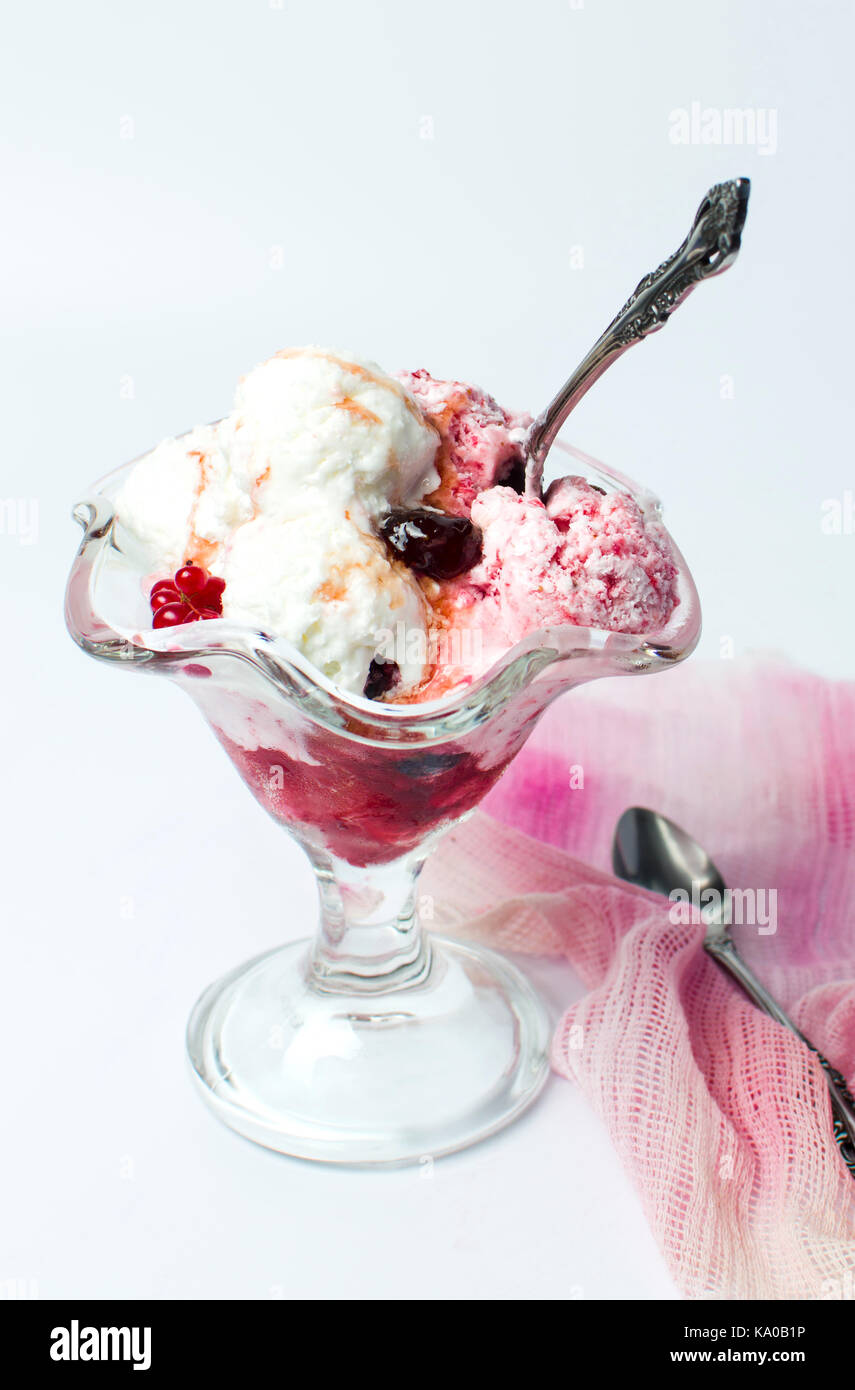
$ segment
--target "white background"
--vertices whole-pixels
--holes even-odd
[[[537,1108],[500,1138],[421,1173],[331,1171],[275,1157],[222,1130],[193,1095],[181,1061],[184,1018],[201,987],[241,959],[305,930],[313,908],[310,875],[299,853],[250,800],[191,706],[171,687],[96,668],[64,636],[60,597],[77,538],[69,507],[93,478],[170,434],[226,412],[237,375],[280,346],[310,342],[356,348],[389,368],[420,366],[480,383],[506,404],[538,411],[646,272],[678,244],[710,183],[748,173],[754,191],[739,265],[699,291],[659,336],[626,356],[580,406],[566,437],[657,490],[703,595],[706,655],[775,647],[830,675],[855,675],[850,622],[855,534],[823,535],[822,503],[852,490],[851,7],[845,0],[580,1],[226,0],[44,0],[7,14],[0,72],[2,127],[3,436],[0,497],[39,511],[37,537],[0,533],[3,615],[2,1116],[0,1275],[48,1296],[673,1297],[676,1292],[600,1125],[568,1083],[554,1079]],[[776,150],[673,143],[671,113],[692,106],[776,112]],[[557,1008],[578,988],[566,974],[545,964],[534,971]]]

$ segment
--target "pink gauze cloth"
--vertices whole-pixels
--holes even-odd
[[[678,1287],[691,1298],[855,1298],[855,1186],[835,1146],[828,1093],[818,1061],[794,1035],[762,1014],[702,949],[703,928],[695,922],[674,923],[669,902],[620,883],[610,872],[611,838],[620,813],[632,803],[655,807],[682,825],[712,854],[729,887],[766,891],[755,898],[756,916],[769,918],[769,889],[777,892],[777,931],[764,935],[752,924],[733,928],[740,950],[790,1016],[855,1087],[855,684],[825,681],[775,659],[690,664],[654,678],[609,680],[570,692],[548,711],[525,748],[477,813],[446,837],[425,872],[425,890],[435,898],[435,928],[503,949],[565,957],[590,991],[560,1018],[551,1051],[554,1070],[578,1083],[601,1116],[634,1183]]]

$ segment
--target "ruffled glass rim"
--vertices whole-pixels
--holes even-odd
[[[384,704],[341,690],[285,639],[221,619],[158,630],[119,631],[99,613],[98,582],[108,553],[122,553],[114,536],[114,496],[127,473],[138,460],[134,459],[99,479],[74,509],[74,517],[84,529],[84,537],[71,570],[66,591],[66,622],[73,639],[91,656],[178,677],[184,667],[213,658],[229,657],[252,664],[281,698],[298,705],[309,717],[332,728],[386,742],[461,734],[487,719],[545,671],[559,662],[595,658],[599,675],[639,673],[673,665],[691,654],[700,634],[700,604],[689,569],[672,539],[679,601],[667,625],[640,635],[565,624],[532,632],[506,651],[485,673],[439,699],[416,704]],[[647,516],[660,521],[660,505],[654,494],[560,440],[554,447],[583,464],[582,476],[631,494]]]

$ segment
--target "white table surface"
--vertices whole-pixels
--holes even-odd
[[[544,1298],[677,1297],[635,1194],[584,1097],[557,1078],[528,1116],[493,1141],[437,1163],[433,1171],[337,1171],[279,1158],[221,1129],[193,1094],[183,1066],[183,1023],[200,988],[237,961],[304,931],[314,909],[312,879],[300,853],[253,804],[191,705],[169,686],[97,668],[63,634],[60,596],[77,537],[68,509],[90,480],[164,436],[225,412],[236,376],[275,348],[304,341],[350,346],[382,361],[477,380],[505,402],[538,410],[645,272],[680,241],[707,186],[745,172],[755,181],[743,253],[736,270],[701,291],[661,336],[620,363],[579,408],[569,439],[658,489],[705,601],[704,654],[774,647],[833,677],[855,675],[851,621],[855,518],[836,536],[822,532],[823,502],[852,498],[850,5],[733,0],[708,13],[673,0],[385,3],[152,0],[146,5],[48,2],[17,10],[2,63],[4,432],[0,476],[2,511],[0,590],[7,649],[3,677],[2,1173],[0,1181],[0,1277],[47,1296]],[[672,144],[671,112],[692,105],[776,112],[776,149]],[[579,994],[568,970],[526,963],[556,1009]]]

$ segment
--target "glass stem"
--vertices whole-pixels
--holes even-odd
[[[311,957],[311,970],[316,986],[325,991],[377,993],[399,989],[424,979],[430,966],[430,943],[420,927],[417,900],[417,885],[425,855],[409,856],[384,864],[358,868],[323,852],[310,852],[317,879],[320,899],[320,922]]]

